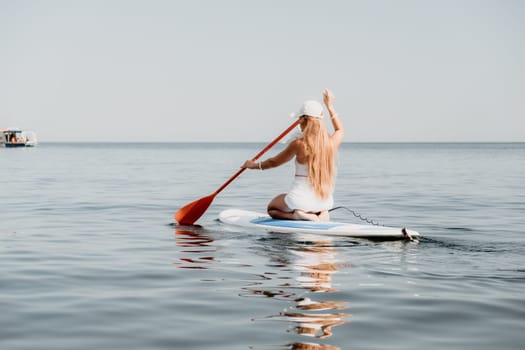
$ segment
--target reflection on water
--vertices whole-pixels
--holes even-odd
[[[340,350],[340,348],[338,347],[327,344],[308,343],[304,342],[299,342],[301,343],[296,343],[290,344],[289,349],[294,350]]]
[[[294,263],[294,268],[301,272],[297,280],[302,288],[310,290],[314,292],[333,292],[338,291],[332,285],[332,277],[337,271],[336,253],[334,248],[328,245],[332,242],[326,241],[317,241],[314,246],[307,246],[299,247],[290,251],[297,257]]]
[[[180,252],[183,255],[174,263],[178,268],[199,269],[206,269],[208,264],[214,260],[212,253],[216,252],[216,248],[212,246],[213,240],[210,236],[205,233],[197,231],[179,230],[175,230],[176,246],[181,247]]]
[[[333,284],[333,276],[338,272],[338,268],[350,266],[337,261],[337,252],[332,241],[325,239],[313,241],[310,236],[308,243],[292,243],[280,252],[286,254],[286,258],[279,258],[279,262],[287,262],[280,270],[284,276],[277,275],[269,278],[267,273],[265,278],[277,280],[287,279],[291,281],[264,289],[259,284],[258,289],[246,288],[254,294],[269,297],[289,300],[292,305],[276,314],[268,316],[259,320],[266,320],[286,322],[288,332],[294,332],[301,336],[323,339],[331,337],[334,332],[333,328],[346,323],[349,315],[340,311],[349,308],[346,301],[318,300],[313,296],[321,293],[333,293],[337,291]],[[297,342],[286,346],[292,349],[340,349],[331,345],[311,342]],[[280,241],[269,241],[281,245]],[[280,256],[274,252],[272,258]],[[290,270],[294,276],[289,277]]]
[[[273,318],[276,319],[289,322],[293,322],[297,324],[293,329],[297,334],[305,336],[314,337],[320,339],[327,338],[333,335],[332,331],[332,327],[345,323],[345,318],[349,315],[344,313],[301,313],[283,312],[278,316]]]
[[[254,248],[254,253],[262,256],[270,270],[258,273],[251,274],[252,278],[242,287],[239,296],[265,298],[272,300],[286,301],[288,306],[271,314],[254,316],[252,320],[256,322],[280,322],[285,325],[284,332],[289,332],[304,337],[308,337],[309,341],[277,345],[279,348],[294,349],[327,349],[331,350],[340,348],[328,344],[322,343],[333,335],[336,327],[348,322],[349,314],[342,311],[349,308],[347,301],[333,300],[328,296],[338,291],[332,280],[340,269],[351,267],[337,260],[337,248],[331,240],[324,237],[320,237],[296,240],[297,236],[286,235],[276,236],[268,235],[258,241],[260,245]],[[179,259],[174,263],[178,268],[193,269],[202,269],[213,268],[213,264],[226,263],[221,259],[215,259],[216,247],[210,233],[202,229],[188,230],[175,229],[176,244],[179,249]]]
[[[308,311],[303,313],[299,312],[282,312],[279,317],[274,317],[285,321],[297,323],[293,330],[299,335],[315,337],[321,339],[332,336],[332,327],[343,324],[349,315],[345,313],[316,313],[320,311],[341,310],[348,308],[347,303],[338,301],[314,301],[307,297],[297,299],[295,307],[296,309]]]

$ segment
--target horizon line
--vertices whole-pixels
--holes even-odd
[[[98,143],[121,144],[255,144],[268,143],[265,141],[113,141],[106,141],[103,140],[99,141],[38,141],[43,144],[48,143]],[[500,144],[525,143],[525,140],[521,141],[347,141],[341,143],[343,144]],[[277,144],[286,144],[286,142],[280,142]]]

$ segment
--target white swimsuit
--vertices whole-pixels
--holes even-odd
[[[319,198],[309,183],[308,174],[308,170],[305,164],[300,164],[296,158],[295,163],[296,170],[294,179],[291,188],[284,198],[286,205],[293,210],[299,209],[308,212],[317,212],[329,210],[333,207],[334,202],[332,193],[325,199]]]

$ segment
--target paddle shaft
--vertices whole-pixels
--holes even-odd
[[[301,122],[300,118],[299,118],[291,125],[276,138],[262,150],[252,159],[254,161],[258,159],[271,148],[277,143],[287,134]],[[238,171],[229,179],[215,191],[213,195],[217,195],[240,175],[246,170],[246,168],[242,168]]]

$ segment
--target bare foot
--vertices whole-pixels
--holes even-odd
[[[295,220],[314,221],[319,221],[319,217],[315,214],[311,213],[308,213],[302,210],[301,210],[298,209],[293,212],[293,216]]]
[[[318,216],[320,221],[330,221],[330,216],[328,211],[322,211]]]

